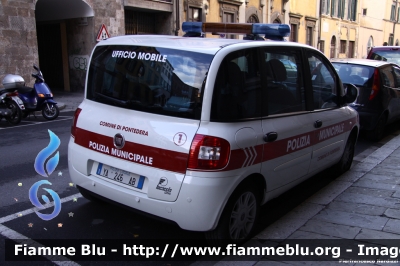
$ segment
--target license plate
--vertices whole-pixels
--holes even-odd
[[[96,174],[103,177],[119,182],[138,189],[142,189],[145,178],[144,176],[139,176],[123,170],[99,163],[97,169]]]

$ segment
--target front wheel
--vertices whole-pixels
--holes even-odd
[[[5,119],[10,123],[14,125],[19,124],[22,118],[22,112],[18,105],[18,104],[13,101],[11,101],[7,103],[7,107],[11,110],[12,113],[10,117],[6,117]]]
[[[260,206],[259,193],[254,187],[247,185],[234,192],[227,204],[223,212],[219,222],[217,228],[212,231],[206,232],[206,237],[209,243],[213,245],[225,244],[224,241],[231,243],[239,243],[249,238],[254,229]]]
[[[45,104],[42,110],[42,114],[45,119],[49,120],[53,120],[57,118],[59,114],[59,109],[57,105],[56,104],[48,103],[46,104]]]

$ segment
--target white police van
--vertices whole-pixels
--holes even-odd
[[[285,41],[259,41],[261,34],[269,39],[282,39],[290,34],[290,26],[281,24],[235,24],[187,22],[182,25],[187,37],[143,35],[113,37],[97,44],[92,53],[86,79],[85,98],[75,113],[68,150],[69,171],[72,180],[84,197],[93,200],[99,197],[175,222],[184,230],[205,231],[209,239],[228,239],[235,243],[250,236],[261,205],[274,198],[313,175],[329,167],[340,173],[350,169],[359,129],[358,113],[346,105],[356,99],[357,91],[354,86],[342,83],[328,59],[319,51],[309,46]],[[245,40],[216,38],[201,38],[204,32],[223,34],[246,34]]]

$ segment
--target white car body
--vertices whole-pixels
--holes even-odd
[[[250,53],[270,52],[281,49],[288,53],[292,50],[308,51],[322,60],[329,67],[329,61],[320,52],[309,46],[288,42],[195,38],[168,36],[136,36],[115,37],[98,43],[94,50],[99,49],[106,53],[113,51],[117,61],[134,60],[133,50],[125,51],[120,47],[147,47],[150,55],[142,54],[141,64],[136,59],[134,69],[141,65],[134,77],[127,77],[130,72],[119,74],[116,62],[112,79],[131,79],[126,85],[113,85],[111,96],[122,95],[123,88],[138,94],[124,104],[133,106],[142,100],[149,104],[142,103],[138,108],[153,108],[150,112],[118,106],[108,99],[96,98],[98,88],[86,85],[85,97],[76,114],[68,149],[69,170],[72,181],[81,189],[144,212],[176,222],[183,229],[197,231],[209,231],[216,228],[225,207],[232,194],[244,181],[254,183],[262,197],[260,205],[279,195],[313,175],[336,164],[341,159],[351,132],[357,138],[359,125],[357,113],[345,104],[334,104],[334,108],[325,106],[310,110],[310,104],[306,104],[312,93],[306,93],[301,102],[301,110],[229,120],[213,119],[213,112],[222,105],[212,103],[219,68],[226,57],[245,49],[253,49]],[[224,140],[229,144],[228,163],[217,169],[192,169],[188,162],[195,136],[214,136]],[[178,64],[174,65],[176,59],[172,54],[164,55],[153,51],[171,51],[200,54],[210,59],[206,72],[202,70],[202,63],[198,63],[193,69],[189,59],[183,59],[187,73],[198,73],[192,77],[179,73]],[[182,100],[182,106],[167,107],[167,98],[185,94],[197,84],[198,96],[201,100],[201,108],[196,108],[196,102]],[[99,168],[99,163],[120,169],[124,175],[113,180],[102,176],[104,170]],[[157,64],[161,65],[157,72],[163,81],[160,86],[144,86],[147,74],[157,68]],[[184,89],[171,88],[168,92],[169,85],[179,84],[172,78],[164,78],[171,73],[192,83]],[[105,55],[92,52],[86,83],[92,82],[91,65],[96,64],[102,68],[97,59]],[[175,107],[176,113],[184,112],[194,113],[193,109],[200,110],[197,119],[165,114]],[[142,189],[118,181],[118,179],[135,177],[137,181],[143,176]],[[332,73],[336,88],[330,88],[341,97],[344,93],[343,86],[332,67]],[[227,150],[206,148],[208,158],[215,158]],[[251,99],[258,102],[258,98],[251,94],[251,86],[247,84],[246,100],[237,105],[242,106]],[[304,72],[305,85],[309,85],[317,79],[317,75]],[[251,66],[241,63],[246,57],[235,60],[242,66],[242,72],[250,73]],[[254,77],[262,82],[254,86],[263,86],[264,76],[258,73]],[[205,78],[203,85],[194,79],[202,74]],[[306,67],[305,57],[299,57],[299,63]],[[250,109],[254,106],[250,103],[247,112],[259,112]],[[139,50],[135,50],[135,59],[139,54]],[[300,93],[310,89],[305,86]],[[95,81],[102,85],[107,81]],[[123,142],[123,148],[116,148]],[[175,99],[169,102],[180,102]],[[156,108],[161,114],[155,113]]]

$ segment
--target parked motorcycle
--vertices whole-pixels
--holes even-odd
[[[13,89],[3,88],[1,89],[0,90],[0,121],[3,117],[4,118],[10,123],[15,125],[19,123],[21,123],[20,122],[22,118],[22,112],[25,108],[23,103],[18,96],[18,92]]]
[[[23,117],[27,117],[28,115],[37,111],[41,111],[44,118],[48,120],[53,120],[57,118],[59,114],[59,109],[56,102],[53,99],[53,95],[50,89],[44,80],[43,75],[38,66],[34,65],[33,67],[37,72],[31,75],[35,78],[35,82],[33,87],[20,86],[15,89],[17,89],[19,98],[21,99],[26,109],[22,113]],[[8,76],[14,76],[14,80],[18,78],[23,81],[23,78],[17,75],[6,75]]]

